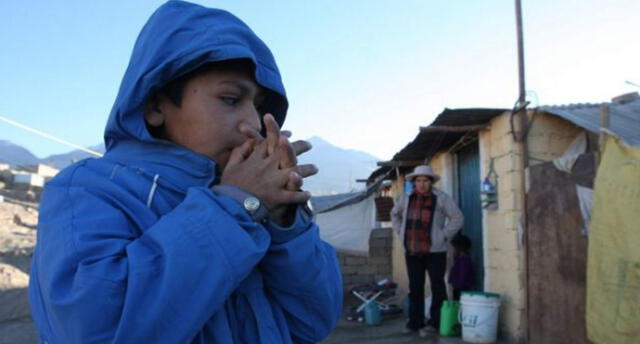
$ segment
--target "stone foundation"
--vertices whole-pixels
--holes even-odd
[[[375,228],[371,233],[369,241],[369,256],[351,254],[346,252],[338,252],[338,257],[341,268],[343,279],[343,285],[348,286],[356,284],[363,284],[378,281],[384,278],[391,279],[392,273],[391,251],[392,247],[392,232],[390,228]]]

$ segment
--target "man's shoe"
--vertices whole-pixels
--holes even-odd
[[[436,328],[430,325],[427,325],[419,330],[419,333],[420,337],[426,337],[432,335],[437,334],[437,332]]]

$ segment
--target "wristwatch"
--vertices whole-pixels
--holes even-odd
[[[251,213],[255,213],[259,208],[261,206],[261,202],[255,197],[252,196],[245,198],[243,202],[244,209]]]
[[[236,186],[230,185],[224,185],[219,184],[210,188],[216,194],[229,197],[239,202],[248,213],[250,214],[254,221],[263,223],[268,220],[268,211],[266,208],[258,198]]]

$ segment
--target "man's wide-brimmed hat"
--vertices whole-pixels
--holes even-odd
[[[406,179],[412,182],[415,177],[420,176],[425,176],[430,177],[433,179],[433,183],[437,182],[440,178],[439,174],[434,173],[432,169],[429,166],[425,165],[419,165],[414,168],[413,172],[407,175]]]

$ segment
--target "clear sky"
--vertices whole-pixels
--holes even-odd
[[[338,146],[366,151],[386,161],[415,137],[420,126],[428,125],[444,108],[481,107],[512,107],[518,95],[514,1],[482,0],[346,0],[342,1],[258,0],[201,1],[203,5],[226,9],[240,17],[270,46],[280,67],[291,104],[285,128],[293,131],[296,138],[319,136]],[[164,1],[102,0],[0,0],[0,115],[86,147],[102,142],[102,132],[138,32],[148,17]],[[640,83],[640,0],[523,0],[527,88],[534,105],[608,101],[611,97],[640,89],[624,82]],[[22,145],[40,157],[72,149],[0,122],[0,138]]]

